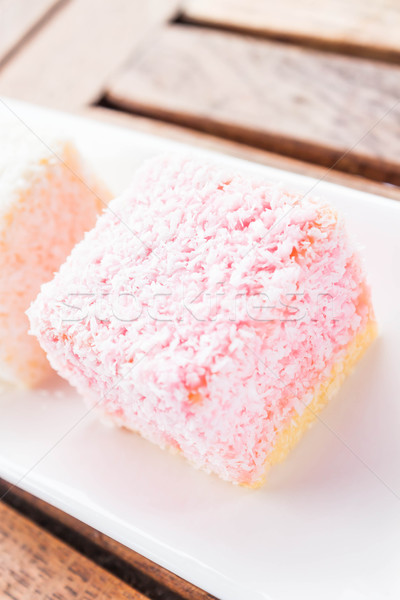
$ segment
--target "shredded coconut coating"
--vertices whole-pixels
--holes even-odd
[[[272,451],[278,433],[312,400],[313,392],[373,316],[369,296],[357,254],[348,239],[342,220],[325,203],[296,194],[252,174],[189,157],[171,155],[154,158],[137,171],[130,189],[111,203],[112,212],[105,211],[95,227],[73,251],[52,281],[42,286],[41,292],[29,311],[32,333],[36,335],[55,369],[81,392],[87,401],[114,422],[138,432],[159,445],[177,448],[195,465],[231,481],[251,485],[262,478],[268,454]]]
[[[0,380],[25,387],[33,386],[51,372],[46,356],[35,339],[28,335],[29,323],[25,312],[39,291],[41,283],[50,280],[55,272],[64,261],[77,241],[81,240],[84,232],[92,228],[103,205],[98,198],[109,200],[109,193],[85,165],[74,145],[66,139],[48,131],[41,131],[39,138],[23,124],[15,119],[0,123],[1,138],[0,153]]]

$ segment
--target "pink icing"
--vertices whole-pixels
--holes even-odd
[[[243,172],[186,157],[174,156],[152,159],[137,172],[129,189],[111,204],[112,212],[106,211],[49,284],[45,284],[29,312],[32,330],[47,353],[52,366],[78,389],[86,399],[119,424],[135,430],[156,443],[178,447],[192,463],[232,481],[252,483],[262,476],[265,458],[294,409],[301,413],[312,397],[312,388],[322,379],[370,317],[369,299],[360,265],[340,219],[326,204],[288,192],[282,187]],[[82,311],[65,306],[85,306]]]

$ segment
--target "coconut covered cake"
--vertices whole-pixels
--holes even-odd
[[[0,167],[0,380],[10,383],[25,386],[35,385],[51,370],[45,355],[36,339],[28,335],[29,322],[25,312],[38,293],[41,284],[50,279],[85,232],[93,227],[104,200],[109,200],[109,194],[85,165],[73,144],[46,131],[41,139],[19,122],[1,121]]]
[[[282,459],[330,399],[375,336],[376,328],[370,295],[357,251],[348,237],[342,218],[325,202],[297,194],[258,175],[195,158],[171,155],[153,158],[137,171],[130,187],[110,204],[95,226],[74,249],[53,279],[44,285],[29,311],[32,333],[37,337],[52,366],[81,393],[91,407],[114,423],[137,432],[158,445],[178,450],[194,465],[236,483],[254,487],[262,483],[270,465]],[[75,234],[68,235],[68,245]]]

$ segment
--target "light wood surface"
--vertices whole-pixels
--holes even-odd
[[[114,71],[124,62],[131,51],[159,24],[167,20],[174,12],[177,4],[176,0],[155,1],[129,0],[71,0],[60,8],[45,28],[32,38],[27,46],[15,55],[0,71],[0,94],[60,108],[74,109],[94,102],[101,96],[104,84]]]
[[[224,139],[217,136],[197,131],[177,125],[153,119],[98,107],[83,108],[79,113],[84,116],[104,122],[158,136],[199,147],[219,152],[287,171],[296,173],[317,179],[360,190],[369,193],[400,201],[400,188],[393,185],[375,181],[349,173],[341,172],[335,169],[331,169],[259,149],[246,144]]]
[[[22,0],[0,0],[0,64],[12,49],[22,42],[24,38],[34,27],[39,25],[44,18],[53,9],[61,4],[63,0],[36,0],[32,1]]]
[[[304,160],[363,174],[376,179],[400,184],[400,67],[359,58],[342,56],[239,35],[179,25],[166,27],[139,52],[133,54],[131,61],[109,84],[107,97],[115,106],[179,123]]]
[[[0,598],[15,600],[74,600],[78,599],[83,600],[145,600],[144,596],[137,592],[37,526],[4,504],[0,502]]]
[[[383,182],[400,183],[400,74],[400,9],[400,2],[390,0],[181,0],[0,0],[0,94],[67,110],[126,127],[150,133],[399,200],[400,188]],[[94,529],[15,487],[0,506],[0,598],[19,600],[106,600],[111,599],[213,600],[210,595]],[[186,24],[170,24],[179,14],[184,21],[211,25],[202,28]],[[345,52],[378,58],[382,61],[345,57]],[[91,106],[104,98],[117,110]],[[0,480],[0,496],[8,486]],[[310,50],[310,46],[329,49],[323,52]]]
[[[280,38],[329,46],[341,50],[346,50],[371,56],[377,55],[394,59],[400,56],[400,3],[395,0],[228,0],[185,0],[182,9],[183,17],[191,21],[250,31]]]

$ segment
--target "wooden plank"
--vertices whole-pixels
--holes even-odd
[[[335,169],[330,169],[288,157],[255,148],[245,144],[232,141],[177,125],[141,116],[134,115],[101,107],[90,107],[82,109],[79,113],[90,118],[155,135],[244,159],[282,170],[296,173],[317,179],[360,190],[369,193],[400,201],[400,188],[394,185],[371,180],[352,174],[339,171]]]
[[[17,488],[12,488],[6,500],[16,505],[33,518],[37,518],[38,514],[42,515],[40,521],[46,523],[46,518],[61,524],[74,533],[84,537],[109,553],[121,559],[153,580],[159,583],[166,588],[165,597],[172,598],[171,593],[181,600],[216,600],[213,596],[200,589],[123,545],[63,512]],[[5,481],[0,479],[0,495],[9,487]],[[158,593],[153,592],[152,597],[164,597],[158,589]],[[1,561],[1,524],[0,526],[0,563]]]
[[[144,596],[137,592],[37,526],[4,504],[0,502],[0,597],[15,600],[20,600],[45,598],[49,600],[74,600],[78,598],[84,600],[145,600]]]
[[[188,126],[285,155],[359,174],[382,181],[400,184],[400,67],[352,57],[348,57],[234,34],[173,24],[149,40],[141,52],[134,54],[129,63],[109,84],[106,98],[115,106]]]
[[[94,102],[101,94],[105,82],[119,65],[124,62],[129,53],[139,44],[150,30],[167,19],[174,13],[177,0],[153,0],[149,2],[138,0],[70,0],[57,13],[40,33],[32,38],[0,71],[0,94],[17,97],[24,100],[55,106],[59,108],[75,108]]]
[[[38,26],[43,20],[57,5],[60,5],[62,0],[36,0],[33,2],[26,2],[26,0],[0,0],[0,64],[8,56],[12,49],[16,47],[33,28]]]
[[[192,22],[211,24],[245,31],[245,30],[281,39],[295,40],[350,51],[358,54],[396,59],[400,56],[400,4],[391,0],[322,0],[317,1],[313,0],[258,0],[185,0],[182,10],[183,19]]]

